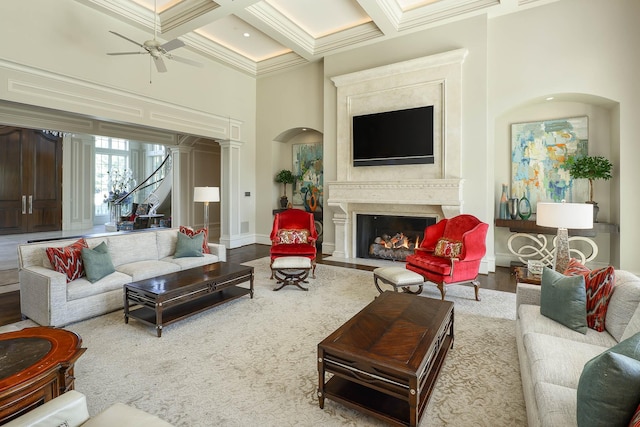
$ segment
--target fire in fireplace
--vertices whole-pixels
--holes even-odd
[[[406,257],[414,252],[414,248],[418,246],[426,227],[437,222],[435,217],[415,217],[380,215],[362,215],[358,214],[356,220],[357,235],[356,256],[362,258],[377,258],[398,261],[404,261]]]

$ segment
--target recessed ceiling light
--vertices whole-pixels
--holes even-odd
[[[302,128],[302,131],[307,131],[307,128]]]
[[[552,97],[547,97],[546,100],[549,101],[553,100],[555,98],[551,96]]]
[[[242,34],[244,35],[243,36],[248,38],[249,36],[250,38],[250,33],[246,32]]]

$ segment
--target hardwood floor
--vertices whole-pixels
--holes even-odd
[[[490,273],[487,275],[480,275],[481,288],[490,289],[507,292],[515,292],[516,286],[515,279],[511,274],[509,268],[503,267],[497,267],[495,273]],[[0,294],[0,326],[16,322],[21,320],[19,291],[14,291]],[[253,244],[233,249],[227,250],[227,262],[236,263],[241,263],[269,256],[269,245]],[[322,254],[318,254],[317,263],[322,264],[371,271],[376,267],[371,266],[327,260],[323,259]]]

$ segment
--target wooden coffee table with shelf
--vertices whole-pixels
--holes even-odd
[[[417,426],[424,413],[438,375],[449,349],[454,345],[454,316],[453,303],[409,294],[386,291],[325,339],[318,345],[319,405],[323,409],[325,397],[374,416],[394,425]],[[330,379],[325,382],[325,374],[331,374]]]
[[[254,278],[253,267],[223,262],[213,264],[172,273],[124,285],[124,313],[125,323],[129,323],[129,318],[133,318],[142,322],[156,327],[157,336],[161,337],[163,325],[164,326],[248,294],[253,298],[254,287],[253,282]],[[244,282],[249,282],[249,287],[235,286]]]

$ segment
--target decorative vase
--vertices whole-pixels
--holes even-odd
[[[502,219],[509,219],[508,210],[507,184],[503,184],[502,187],[502,192],[500,200],[499,211],[499,218]]]
[[[509,214],[511,219],[514,220],[518,218],[518,205],[519,199],[515,198],[511,198],[510,200],[509,198],[508,208]]]
[[[598,222],[597,219],[598,214],[599,210],[599,206],[598,206],[597,202],[585,202],[593,205],[593,221],[594,223]]]
[[[288,203],[288,199],[287,196],[281,196],[280,201],[280,207],[284,209],[287,208]]]
[[[532,211],[530,202],[526,196],[525,196],[521,198],[518,204],[518,214],[522,220],[528,220],[528,219],[531,215]]]

